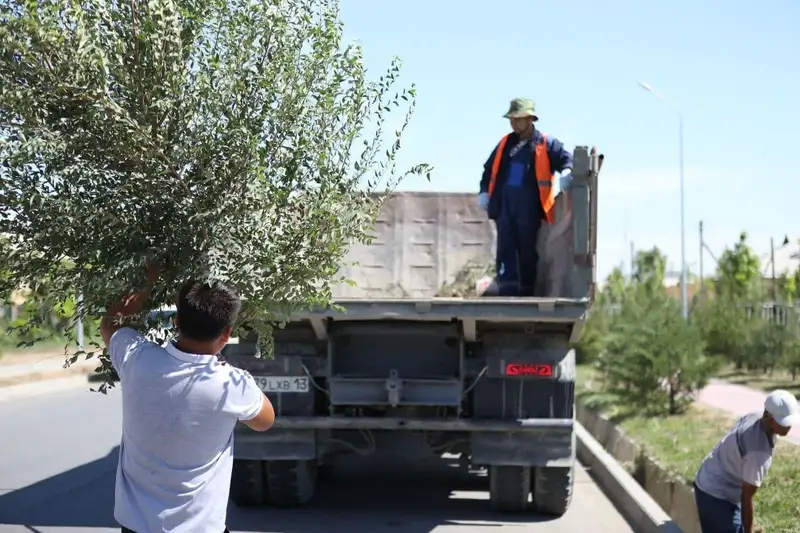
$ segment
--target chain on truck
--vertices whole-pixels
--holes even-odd
[[[239,423],[235,436],[231,498],[239,506],[299,506],[311,501],[319,477],[343,454],[372,454],[388,446],[457,460],[462,467],[487,470],[491,507],[501,511],[529,511],[560,516],[570,507],[576,458],[575,417],[575,355],[570,346],[579,336],[594,295],[597,224],[597,179],[603,156],[580,146],[574,151],[573,182],[570,191],[557,197],[555,223],[543,227],[539,237],[540,273],[535,297],[495,297],[438,298],[433,296],[456,272],[480,254],[492,255],[495,231],[468,193],[396,193],[384,203],[377,224],[374,244],[352,246],[348,259],[359,264],[342,273],[357,283],[335,294],[335,304],[343,310],[319,309],[295,314],[285,328],[274,333],[275,358],[256,358],[257,338],[240,338],[226,347],[222,355],[227,361],[250,372],[275,406],[277,421],[271,430],[260,434]]]

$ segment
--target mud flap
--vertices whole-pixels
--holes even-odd
[[[234,459],[240,459],[277,461],[288,460],[312,460],[317,458],[316,436],[314,429],[290,429],[274,428],[266,432],[261,433],[252,431],[248,429],[237,431],[234,437]]]
[[[545,467],[570,467],[575,463],[576,444],[575,435],[572,429],[556,429],[542,428],[542,429],[511,432],[472,432],[470,436],[471,454],[471,460],[473,464],[486,466],[491,465]]]

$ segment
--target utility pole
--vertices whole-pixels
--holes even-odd
[[[773,303],[777,303],[777,289],[775,269],[774,241],[773,237],[770,237],[771,274],[771,283]]]
[[[703,228],[703,223],[702,219],[699,223],[699,239],[700,243],[699,250],[699,270],[700,292],[703,293],[704,291],[704,283],[703,260],[704,247]]]
[[[683,317],[688,318],[687,274],[687,269],[685,251],[685,225],[684,174],[684,126],[682,113],[678,106],[659,93],[649,84],[641,81],[637,82],[639,86],[667,104],[676,112],[678,120],[679,167],[680,189],[680,231],[681,253],[681,304]]]
[[[630,261],[631,275],[631,279],[633,279],[635,274],[635,246],[633,241],[631,241],[630,244]]]

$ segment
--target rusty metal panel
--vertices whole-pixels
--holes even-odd
[[[444,284],[452,282],[456,274],[471,260],[493,260],[496,236],[494,226],[477,204],[476,195],[471,193],[399,192],[387,199],[376,222],[374,242],[370,245],[353,244],[346,258],[346,263],[359,262],[358,266],[342,268],[341,274],[356,282],[355,288],[345,284],[334,286],[334,298],[355,297],[368,298],[395,297],[424,298],[433,297]]]

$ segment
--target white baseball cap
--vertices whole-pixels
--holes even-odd
[[[800,408],[797,400],[795,396],[786,390],[778,389],[769,394],[765,401],[765,411],[771,414],[777,423],[783,427],[791,427],[796,425],[800,425]]]

